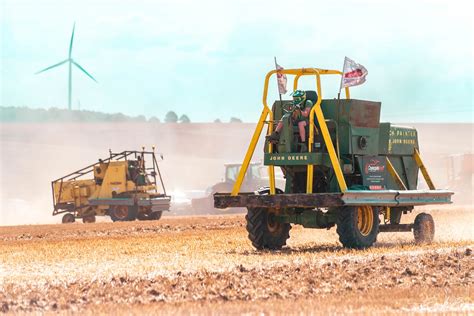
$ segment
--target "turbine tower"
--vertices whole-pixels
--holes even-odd
[[[70,42],[69,49],[68,59],[67,59],[56,64],[48,67],[34,74],[38,74],[59,66],[63,64],[68,63],[69,68],[68,79],[68,109],[71,110],[72,85],[72,66],[73,64],[89,77],[96,82],[98,81],[81,66],[76,62],[72,59],[72,50],[74,37],[75,27],[75,23],[74,23]]]

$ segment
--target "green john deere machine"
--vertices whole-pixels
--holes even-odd
[[[312,68],[271,70],[266,76],[263,97],[263,110],[243,162],[239,175],[231,193],[218,193],[214,195],[215,208],[244,207],[248,208],[246,228],[253,246],[258,249],[280,249],[286,244],[292,224],[299,224],[308,228],[329,228],[336,226],[340,241],[344,247],[361,249],[372,246],[379,232],[392,232],[413,231],[416,242],[432,242],[435,230],[432,216],[423,212],[416,216],[414,223],[401,224],[402,215],[414,210],[416,205],[445,204],[451,203],[452,192],[436,189],[421,159],[416,129],[380,122],[381,102],[350,99],[349,88],[345,88],[345,99],[322,99],[321,79],[322,75],[342,75],[341,71]],[[300,77],[313,76],[316,80],[316,89],[304,91],[305,99],[311,101],[305,132],[307,136],[302,142],[299,128],[291,117],[295,111],[301,111],[292,100],[277,100],[271,108],[267,105],[268,82],[271,76],[277,73],[295,76],[293,90],[297,90]],[[269,186],[256,192],[240,192],[240,187],[265,123],[268,127],[263,164],[268,165]],[[274,167],[281,167],[286,179],[285,188],[275,188]],[[417,190],[420,170],[430,190]],[[279,133],[275,134],[275,129],[278,123],[282,124]]]

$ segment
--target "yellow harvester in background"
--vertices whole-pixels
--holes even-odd
[[[84,223],[95,222],[95,217],[109,215],[113,221],[154,220],[161,218],[162,212],[169,210],[171,197],[167,195],[158,165],[154,151],[148,152],[143,149],[142,151],[125,151],[118,153],[109,152],[109,158],[101,159],[97,162],[58,179],[52,181],[53,201],[54,208],[53,215],[64,214],[61,222],[66,223],[74,222],[76,218],[82,218]],[[161,192],[158,191],[157,175],[161,188]],[[151,166],[146,166],[147,160]]]

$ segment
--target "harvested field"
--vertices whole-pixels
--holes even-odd
[[[474,245],[472,208],[451,208],[431,212],[437,224],[436,242],[430,245],[414,245],[411,233],[393,234],[381,234],[375,247],[363,251],[345,250],[338,244],[335,230],[312,230],[293,227],[288,247],[279,252],[258,252],[252,249],[246,237],[243,215],[187,217],[169,217],[156,222],[140,222],[23,226],[1,227],[0,309],[4,312],[37,312],[62,311],[94,314],[115,312],[126,313],[241,313],[374,313],[451,312],[470,313],[474,312],[473,286],[474,282],[472,249]],[[414,216],[410,215],[406,220],[412,220]]]

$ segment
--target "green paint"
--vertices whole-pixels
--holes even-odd
[[[312,164],[317,165],[326,164],[330,162],[328,154],[322,153],[304,153],[280,153],[272,154],[264,153],[264,165],[289,166],[298,166]]]
[[[331,99],[322,101],[321,106],[332,141],[339,156],[345,179],[348,187],[367,185],[373,189],[379,185],[383,189],[399,189],[389,173],[380,173],[381,181],[374,181],[376,174],[365,172],[365,167],[375,168],[375,165],[367,165],[369,158],[377,160],[382,169],[386,168],[385,163],[385,156],[389,158],[397,172],[408,189],[417,189],[418,168],[412,157],[414,148],[418,148],[417,132],[413,128],[394,126],[389,123],[380,123],[381,103],[362,100]],[[313,181],[313,192],[339,192],[338,186],[320,130],[319,125],[315,119],[316,130],[312,152],[301,152],[301,147],[298,128],[291,118],[291,111],[294,103],[290,100],[274,102],[273,106],[274,120],[283,122],[283,127],[278,144],[274,145],[273,153],[268,153],[268,144],[265,145],[264,164],[283,167],[286,177],[285,193],[298,193],[305,192],[306,182],[306,167],[309,163],[315,166],[315,175]],[[308,126],[306,132],[306,137],[310,136]]]
[[[290,214],[282,215],[275,216],[275,220],[282,223],[288,223],[297,224],[301,225],[306,228],[328,228],[332,226],[336,223],[336,214],[332,212],[328,212],[324,213],[318,210],[303,210],[297,213],[291,212]]]

